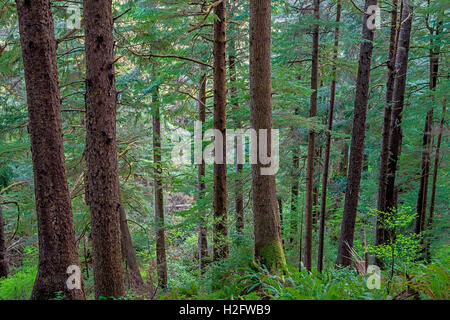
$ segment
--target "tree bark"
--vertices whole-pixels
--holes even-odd
[[[272,109],[272,97],[270,48],[271,32],[271,0],[250,0],[250,115],[252,128],[258,133],[260,129],[266,129],[268,138],[267,150],[271,153]],[[273,271],[279,268],[285,268],[286,263],[281,241],[281,230],[277,204],[275,175],[261,175],[261,169],[266,166],[260,162],[259,156],[257,163],[252,165],[252,187],[254,220],[255,254],[256,260]],[[258,154],[260,145],[259,134],[257,134],[258,138],[257,144]]]
[[[388,77],[386,85],[386,98],[385,96],[386,105],[384,112],[380,158],[378,185],[377,208],[378,211],[376,227],[376,236],[375,245],[382,245],[387,239],[386,232],[383,226],[383,215],[386,211],[386,193],[387,171],[389,155],[389,147],[390,125],[392,110],[392,104],[394,84],[395,74],[395,62],[397,42],[397,38],[398,0],[392,0],[390,39],[387,64],[388,70]],[[375,264],[382,267],[382,261],[377,257],[375,257]]]
[[[242,234],[244,226],[244,204],[242,175],[243,165],[240,160],[238,156],[238,137],[235,137],[235,155],[236,165],[235,169],[237,177],[235,184],[235,199],[236,221],[236,228],[237,232]],[[236,75],[236,52],[235,41],[231,39],[230,44],[229,64],[230,78],[230,96],[232,103],[232,110],[237,112],[239,108],[239,104],[237,100]],[[240,121],[236,120],[234,121],[236,128],[240,128]]]
[[[143,294],[145,290],[145,285],[140,272],[135,250],[134,249],[132,242],[131,234],[130,233],[125,210],[121,196],[121,193],[119,193],[120,207],[120,228],[121,234],[122,252],[124,259],[126,262],[127,277],[129,284],[133,291],[139,294]]]
[[[3,216],[1,204],[0,205],[0,278],[4,278],[8,277],[9,273],[9,262],[7,248],[7,242],[5,232],[5,222]]]
[[[402,113],[404,105],[404,98],[406,83],[407,68],[410,37],[412,22],[412,16],[413,10],[409,0],[403,0],[402,19],[397,47],[395,78],[393,98],[393,106],[390,127],[390,134],[389,145],[390,157],[388,163],[388,172],[386,192],[386,211],[390,212],[397,207],[397,201],[395,181],[399,157],[401,152],[402,136],[401,124],[402,118]]]
[[[318,249],[317,268],[320,273],[323,269],[324,234],[325,229],[326,209],[327,185],[328,183],[329,166],[331,143],[331,134],[333,126],[333,119],[335,102],[336,84],[337,76],[336,71],[337,69],[335,64],[337,60],[339,41],[339,37],[340,29],[337,25],[334,32],[334,40],[333,59],[334,63],[332,68],[333,78],[331,82],[330,97],[330,104],[328,112],[328,125],[326,135],[326,142],[324,158],[324,164],[322,180],[321,200],[319,234]],[[338,0],[336,18],[336,23],[340,23],[342,5],[340,0]]]
[[[315,149],[315,133],[313,129],[309,130],[308,141],[307,167],[306,176],[305,207],[306,218],[305,223],[305,238],[304,261],[305,268],[309,271],[311,271],[312,265],[312,238],[313,216],[313,207],[314,197],[313,193],[314,185],[314,171]],[[310,98],[310,117],[315,117],[317,112],[317,98],[318,80],[319,28],[318,22],[313,26],[312,56],[311,79],[311,89],[314,90]],[[320,20],[320,0],[314,0],[314,15],[316,20]]]
[[[366,12],[364,15],[362,30],[362,37],[364,41],[361,43],[356,88],[356,93],[354,105],[354,113],[351,145],[350,152],[349,165],[342,223],[338,248],[337,265],[348,266],[351,264],[351,254],[350,250],[353,246],[354,230],[357,211],[360,182],[363,162],[367,106],[369,95],[370,72],[372,56],[374,32],[368,25],[368,20],[369,16]],[[365,0],[365,13],[370,5],[377,5],[377,0]]]
[[[430,204],[429,215],[427,223],[428,228],[431,228],[433,223],[434,211],[435,205],[436,187],[438,175],[438,171],[440,163],[440,149],[441,145],[442,135],[444,128],[446,109],[446,99],[444,101],[442,109],[442,113],[439,126],[439,130],[438,137],[436,145],[435,158],[433,171],[433,175],[431,195]],[[428,240],[427,244],[426,253],[428,260],[430,256],[429,244],[430,245]]]
[[[124,296],[123,273],[121,258],[120,213],[119,186],[117,167],[116,132],[116,94],[114,70],[114,56],[113,21],[111,0],[86,0],[83,2],[84,12],[86,62],[86,123],[87,127],[86,140],[86,159],[88,172],[89,201],[91,217],[91,228],[94,268],[94,277],[95,295],[97,299],[102,296],[106,298]]]
[[[290,228],[290,232],[289,243],[293,243],[294,239],[298,233],[298,206],[299,184],[299,157],[298,155],[300,151],[297,144],[293,151],[294,153],[292,161],[293,177],[293,182],[291,188],[291,195],[290,218],[291,224]],[[297,115],[299,111],[297,107],[294,114]]]
[[[431,155],[431,133],[433,118],[433,107],[427,113],[424,130],[421,168],[421,176],[417,202],[417,215],[415,227],[415,232],[418,234],[425,230],[426,211],[427,205],[428,185],[430,169]],[[429,87],[431,91],[434,91],[437,84],[439,65],[439,47],[435,48],[434,45],[433,38],[430,41],[430,58],[429,56],[430,66]],[[430,30],[431,36],[433,36],[434,30]],[[437,28],[436,35],[439,35],[439,28]]]
[[[227,257],[229,252],[228,239],[227,212],[227,191],[226,176],[227,172],[226,159],[226,93],[227,89],[226,80],[226,0],[224,0],[214,8],[214,12],[217,17],[214,21],[214,47],[213,49],[214,63],[214,128],[222,133],[223,140],[222,159],[222,163],[214,162],[214,216],[213,239],[213,257],[214,261]],[[217,149],[214,153],[220,153]]]
[[[155,210],[156,245],[157,266],[158,280],[158,284],[160,288],[166,288],[167,284],[167,269],[166,254],[165,237],[164,214],[164,204],[162,180],[161,145],[161,134],[160,113],[160,109],[158,99],[158,89],[155,90],[157,91],[153,94],[152,101],[154,105],[153,126],[153,147],[154,169],[154,188]]]
[[[74,265],[79,266],[76,244],[71,203],[66,174],[61,117],[61,101],[58,83],[58,75],[56,53],[56,45],[51,7],[49,0],[37,0],[32,2],[25,0],[16,0],[19,22],[19,29],[26,85],[29,121],[28,128],[30,136],[34,178],[36,208],[38,227],[39,251],[39,259],[38,270],[31,297],[35,300],[43,300],[55,298],[60,291],[66,299],[84,299],[83,288],[70,290],[66,284],[69,276],[66,272],[68,267]]]
[[[199,226],[198,243],[199,265],[201,272],[203,272],[207,262],[208,258],[207,227],[205,217],[205,211],[202,207],[199,210]],[[207,82],[206,74],[203,74],[199,81],[199,89],[197,105],[199,115],[199,119],[203,124],[206,120],[206,80]],[[205,183],[205,162],[202,156],[202,163],[198,165],[198,197],[200,201],[204,198],[206,186]]]

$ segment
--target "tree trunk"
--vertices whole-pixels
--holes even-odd
[[[199,212],[200,217],[199,220],[198,249],[199,259],[199,266],[202,272],[204,271],[204,268],[208,259],[207,229],[205,218],[205,210],[200,207]],[[199,119],[203,124],[206,120],[206,79],[206,74],[203,74],[199,81],[199,89],[197,105],[198,107]],[[206,186],[205,185],[205,162],[202,156],[202,163],[198,165],[198,197],[200,201],[204,198]]]
[[[308,141],[307,168],[306,174],[305,209],[306,216],[305,227],[305,239],[304,260],[305,268],[309,271],[311,271],[312,265],[312,238],[313,216],[313,206],[314,198],[313,194],[314,184],[314,171],[315,149],[315,133],[313,129],[309,130]],[[317,112],[317,99],[318,79],[319,27],[318,23],[316,23],[313,28],[312,62],[311,73],[311,89],[314,90],[310,98],[310,117],[315,117]],[[320,20],[320,0],[314,0],[314,15],[316,20]]]
[[[7,242],[5,232],[5,222],[3,218],[2,208],[0,203],[0,278],[4,278],[8,277],[9,271],[9,262],[7,248]]]
[[[235,137],[235,153],[236,165],[235,169],[237,177],[235,184],[235,199],[236,221],[236,229],[238,233],[242,233],[244,226],[244,204],[242,176],[243,165],[240,160],[238,156],[238,146],[243,142],[238,141],[238,137]],[[231,39],[230,44],[229,64],[230,78],[230,96],[232,104],[232,110],[237,112],[239,109],[239,104],[237,100],[236,77],[236,54],[235,41]],[[240,121],[234,120],[236,128],[240,128]]]
[[[431,133],[433,117],[433,109],[431,108],[427,113],[425,124],[423,139],[423,144],[421,168],[421,176],[419,189],[417,203],[417,215],[415,227],[415,232],[418,234],[425,230],[425,224],[427,203],[428,185],[430,169],[431,155]],[[433,38],[430,41],[430,65],[429,88],[433,92],[437,84],[439,64],[439,47],[434,48]],[[439,33],[439,29],[438,27],[436,34],[437,36]],[[431,36],[433,36],[433,30],[431,30]]]
[[[293,167],[293,178],[294,180],[291,187],[291,200],[290,219],[291,223],[290,232],[289,243],[293,243],[294,239],[297,235],[298,229],[298,205],[299,183],[299,157],[298,155],[300,151],[298,146],[294,146],[293,164],[292,169]],[[296,107],[295,114],[297,115],[299,111]]]
[[[267,150],[271,153],[272,109],[271,58],[270,42],[271,36],[271,0],[250,0],[250,115],[252,128],[258,133],[260,129],[266,129],[268,139]],[[255,259],[273,271],[279,268],[285,268],[286,263],[281,241],[281,230],[277,204],[275,175],[261,175],[261,169],[268,165],[263,165],[258,157],[257,163],[252,165],[252,184],[254,220],[255,252]],[[257,134],[258,138],[257,144],[258,154],[260,145],[259,134]]]
[[[374,32],[368,25],[369,14],[365,13],[363,21],[362,34],[363,42],[361,43],[356,88],[356,93],[354,105],[354,113],[351,145],[350,152],[349,165],[342,223],[338,248],[337,265],[348,266],[351,264],[351,254],[350,250],[353,246],[354,230],[357,211],[360,182],[363,162],[366,119],[367,106],[369,95],[370,72],[372,56]],[[367,12],[368,6],[377,5],[377,0],[366,0],[364,13]]]
[[[322,273],[323,267],[324,232],[325,230],[326,208],[327,186],[328,182],[329,166],[331,143],[331,134],[333,126],[333,119],[335,102],[336,82],[337,78],[336,69],[336,65],[334,64],[332,70],[333,78],[331,82],[330,97],[330,104],[328,112],[328,125],[326,135],[326,142],[324,160],[324,164],[322,180],[321,200],[320,215],[319,238],[318,247],[317,270]],[[336,26],[334,33],[334,42],[333,57],[334,63],[336,63],[338,52],[340,27]],[[336,18],[336,23],[340,23],[342,5],[340,0],[338,0]]]
[[[441,145],[442,135],[444,128],[446,109],[446,100],[444,100],[439,128],[438,138],[437,140],[434,165],[433,172],[432,188],[431,193],[430,205],[428,221],[427,222],[428,228],[432,227],[434,212],[435,202],[436,190],[436,186],[438,174],[438,171],[440,163],[440,149]],[[429,260],[430,254],[429,245],[429,241],[427,242],[426,255]]]
[[[407,70],[410,36],[412,21],[412,15],[413,11],[409,0],[403,0],[402,19],[397,47],[395,78],[393,98],[393,106],[390,127],[390,134],[389,145],[390,157],[388,163],[388,173],[386,191],[386,211],[391,211],[397,207],[397,201],[395,181],[399,156],[401,152],[402,134],[401,125],[405,91]]]
[[[226,0],[224,0],[214,8],[214,13],[217,17],[214,21],[214,47],[213,49],[214,63],[214,128],[222,133],[223,140],[222,159],[221,163],[214,162],[214,216],[213,239],[213,257],[215,261],[222,259],[228,256],[229,249],[228,245],[227,208],[227,193],[226,176],[227,172],[226,159],[226,93],[227,89],[226,80]],[[215,150],[215,154],[222,152]]]
[[[132,240],[128,225],[124,206],[121,197],[121,193],[119,193],[120,207],[120,228],[121,234],[122,252],[124,259],[126,262],[127,277],[129,284],[133,291],[139,294],[143,294],[145,291],[145,285],[140,272],[139,266],[134,248],[132,242]]]
[[[32,293],[32,299],[39,300],[55,298],[60,291],[66,299],[84,299],[83,289],[69,289],[66,284],[69,276],[66,272],[68,267],[73,265],[79,266],[76,246],[70,195],[67,182],[63,141],[63,134],[61,120],[61,101],[58,83],[58,76],[56,52],[56,45],[51,7],[49,0],[37,0],[32,2],[24,0],[16,0],[19,22],[19,29],[27,94],[28,112],[29,121],[28,128],[30,135],[38,228],[39,250],[39,259],[38,270]]]
[[[94,269],[95,298],[104,297],[118,297],[124,295],[123,272],[121,257],[120,213],[119,186],[117,167],[116,132],[116,94],[114,70],[114,57],[113,22],[111,0],[87,0],[83,1],[84,13],[86,64],[86,123],[87,127],[86,140],[86,159],[88,172],[89,201],[91,217],[91,228]]]
[[[151,98],[154,106],[153,125],[153,147],[154,169],[154,176],[155,174],[154,183],[155,215],[156,241],[157,273],[158,273],[158,284],[160,288],[166,288],[167,284],[167,269],[166,254],[165,237],[164,214],[164,204],[162,179],[161,146],[161,134],[160,113],[160,109],[158,99],[158,88]]]
[[[382,245],[387,240],[386,236],[386,232],[383,226],[383,215],[386,211],[386,193],[387,171],[389,155],[389,145],[390,125],[392,110],[392,103],[395,74],[395,64],[397,37],[398,0],[393,0],[392,3],[391,18],[390,41],[387,66],[388,68],[388,78],[386,86],[386,106],[384,110],[384,116],[382,134],[378,183],[378,188],[377,207],[378,213],[376,227],[376,236],[375,245]],[[382,261],[375,256],[375,265],[382,266]]]

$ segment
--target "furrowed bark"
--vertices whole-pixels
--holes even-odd
[[[120,216],[119,183],[117,167],[116,132],[116,94],[114,70],[114,51],[112,5],[110,0],[87,0],[83,1],[84,17],[86,61],[86,158],[88,173],[89,203],[91,216],[91,228],[94,269],[94,277],[95,297],[116,298],[124,295],[123,273],[121,249]]]
[[[396,66],[396,72],[394,88],[393,101],[392,118],[391,116],[389,145],[390,157],[388,163],[388,172],[386,192],[386,211],[390,212],[397,207],[397,203],[396,186],[395,182],[398,163],[401,151],[402,137],[402,131],[401,127],[402,115],[404,104],[408,58],[410,35],[412,23],[412,16],[413,10],[409,0],[403,0],[402,19],[397,47]]]
[[[395,67],[396,47],[398,30],[397,23],[398,15],[397,11],[398,4],[398,0],[392,0],[391,20],[390,39],[389,46],[387,68],[388,66],[388,77],[386,85],[386,98],[385,96],[386,106],[384,109],[384,116],[382,134],[378,183],[377,209],[378,213],[376,227],[376,236],[375,245],[381,245],[387,240],[383,223],[383,215],[386,211],[386,193],[387,171],[389,155],[389,145],[390,125],[392,110],[392,104],[394,84],[395,74]],[[375,257],[375,264],[382,267],[382,261],[377,257]]]
[[[374,30],[370,28],[368,23],[369,15],[365,12],[364,16],[362,30],[362,37],[364,41],[361,43],[359,61],[354,108],[353,126],[346,189],[343,215],[339,242],[338,247],[337,265],[348,266],[351,264],[351,254],[350,250],[353,246],[354,230],[358,204],[358,198],[362,168],[363,162],[367,107],[369,96],[370,72],[373,47]],[[377,0],[366,0],[364,12],[368,10],[369,6],[377,5]]]
[[[19,29],[24,69],[27,98],[29,123],[28,128],[30,137],[34,178],[36,209],[38,226],[39,256],[38,270],[31,297],[34,300],[45,300],[55,298],[60,292],[65,299],[84,299],[83,288],[70,290],[66,283],[70,274],[66,273],[69,266],[79,266],[76,244],[70,195],[67,182],[63,141],[63,135],[61,119],[61,101],[58,83],[58,76],[56,52],[56,45],[51,7],[49,0],[38,0],[32,1],[16,0],[19,23]]]
[[[258,133],[261,129],[266,129],[268,139],[267,150],[271,153],[272,109],[272,97],[270,47],[271,31],[271,0],[250,0],[250,115],[252,128]],[[252,164],[252,183],[255,247],[255,259],[272,271],[285,268],[286,263],[281,241],[281,230],[277,204],[275,175],[261,175],[261,169],[268,165],[263,165],[258,157],[256,164]],[[257,145],[257,155],[262,142],[258,138]]]
[[[226,78],[226,0],[221,0],[223,1],[214,8],[214,12],[217,17],[214,22],[214,47],[213,49],[214,63],[214,128],[222,133],[223,140],[222,159],[222,163],[214,162],[214,216],[213,239],[213,257],[214,261],[227,257],[229,252],[228,239],[227,204],[227,181],[226,176],[227,172],[226,159],[226,93],[227,89]],[[215,149],[215,154],[219,151]]]

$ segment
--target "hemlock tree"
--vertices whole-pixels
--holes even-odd
[[[305,238],[304,261],[305,268],[309,271],[311,271],[312,265],[312,240],[313,218],[314,194],[314,166],[316,153],[315,146],[315,129],[310,129],[308,136],[308,146],[307,163],[306,180],[305,203],[306,222],[305,223]],[[313,28],[312,53],[311,80],[311,90],[313,91],[310,97],[310,110],[309,117],[315,117],[317,113],[318,68],[319,58],[319,30],[320,8],[320,0],[314,0],[314,15],[316,22]],[[301,269],[301,261],[299,264],[299,269]]]
[[[158,284],[161,288],[165,288],[167,285],[167,271],[166,252],[165,239],[164,216],[164,201],[162,179],[162,166],[161,159],[162,155],[161,140],[161,128],[160,107],[158,99],[158,88],[156,88],[152,96],[153,108],[153,148],[154,170],[155,177],[154,182],[155,215],[156,235],[156,250],[157,262]]]
[[[396,71],[393,98],[393,106],[390,127],[390,135],[389,146],[390,156],[388,164],[388,172],[386,192],[386,211],[390,211],[397,207],[396,186],[395,181],[398,168],[398,161],[401,153],[402,135],[402,130],[401,125],[405,94],[409,47],[410,39],[410,35],[412,24],[412,15],[413,11],[409,0],[403,0],[403,4],[402,21],[398,40],[395,67]]]
[[[377,207],[378,213],[376,227],[376,237],[375,244],[378,245],[384,244],[388,237],[383,227],[383,215],[386,211],[386,194],[388,167],[389,153],[390,124],[392,112],[393,95],[395,74],[395,60],[397,48],[397,41],[399,28],[397,24],[398,16],[398,0],[392,0],[390,33],[388,57],[387,65],[388,69],[388,77],[386,85],[386,95],[385,97],[386,105],[384,109],[384,114],[382,134],[382,138],[380,156],[378,183]],[[375,256],[375,263],[380,266],[382,265],[382,261]]]
[[[226,177],[227,173],[226,158],[226,92],[227,94],[226,74],[226,0],[222,0],[220,3],[216,3],[214,9],[214,13],[217,17],[214,21],[214,44],[213,48],[214,64],[214,68],[213,72],[214,76],[214,129],[219,130],[222,135],[223,149],[214,151],[220,161],[214,160],[214,214],[213,243],[213,259],[218,260],[227,257],[229,252],[228,238],[227,211],[227,181]]]
[[[271,36],[271,0],[250,0],[250,109],[251,127],[257,131],[257,152],[258,156],[261,143],[258,130],[267,129],[267,151],[271,153],[271,134],[273,122],[272,117],[272,97],[270,48]],[[276,193],[276,186],[275,175],[261,175],[261,169],[265,167],[257,156],[257,163],[252,165],[252,194],[254,218],[255,256],[256,260],[271,270],[285,267],[286,263],[281,240],[281,231]]]
[[[353,127],[349,161],[350,164],[348,170],[343,217],[341,226],[336,265],[349,266],[351,263],[351,249],[353,245],[354,232],[358,203],[359,190],[363,163],[367,105],[369,97],[369,91],[370,73],[373,47],[374,27],[370,22],[368,18],[373,17],[367,13],[369,6],[373,6],[377,5],[377,0],[366,0],[365,4],[362,34],[363,41],[360,46],[359,60],[354,107]]]
[[[58,84],[58,74],[56,52],[56,45],[50,1],[46,0],[29,1],[25,0],[16,0],[17,8],[27,96],[29,122],[28,127],[31,143],[37,218],[38,223],[39,257],[38,271],[34,285],[31,298],[35,300],[43,300],[55,298],[59,292],[66,299],[84,299],[83,288],[70,290],[66,284],[69,274],[66,273],[69,266],[79,266],[76,246],[71,203],[66,174],[61,117],[61,99]]]
[[[106,298],[124,296],[123,272],[121,256],[120,212],[119,185],[117,166],[116,133],[116,94],[114,68],[114,51],[112,5],[110,0],[86,0],[83,2],[84,12],[86,67],[86,158],[88,174],[89,202],[91,217],[91,229],[94,266],[94,275],[95,295],[97,299],[102,296]]]

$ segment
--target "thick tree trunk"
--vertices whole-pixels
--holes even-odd
[[[383,215],[386,211],[386,193],[387,171],[389,155],[389,145],[390,125],[392,110],[392,103],[395,74],[395,63],[397,38],[398,0],[392,0],[391,21],[390,40],[387,65],[388,69],[388,79],[386,85],[386,106],[384,110],[384,116],[382,134],[378,183],[378,188],[377,207],[378,213],[376,227],[376,237],[375,244],[380,245],[384,243],[386,239],[385,230],[383,226]],[[381,266],[382,262],[375,256],[375,264]]]
[[[120,207],[120,225],[121,235],[122,251],[123,257],[126,262],[126,272],[129,285],[133,290],[135,292],[139,294],[143,294],[145,290],[145,285],[140,272],[135,250],[134,249],[130,232],[123,203],[121,196],[121,193],[119,193]]]
[[[227,212],[227,191],[226,176],[227,172],[226,159],[226,93],[227,89],[226,80],[226,0],[224,0],[214,8],[214,12],[217,17],[214,22],[214,47],[213,49],[214,63],[214,128],[222,133],[223,140],[222,163],[214,162],[214,216],[213,239],[213,257],[215,261],[227,257],[229,252],[228,239]],[[215,150],[216,154],[221,152],[219,150]]]
[[[324,230],[325,231],[326,208],[327,186],[328,182],[329,166],[331,143],[331,134],[333,126],[333,119],[335,102],[336,84],[337,77],[336,72],[336,65],[333,65],[332,71],[333,75],[333,78],[331,82],[330,97],[330,104],[328,112],[328,125],[326,135],[326,142],[324,158],[324,163],[322,181],[321,199],[320,216],[319,236],[318,247],[317,268],[320,273],[323,269]],[[338,25],[334,32],[334,40],[333,59],[336,64],[339,42],[339,35],[340,29]],[[342,5],[340,0],[338,0],[337,6],[336,21],[338,23],[340,22]]]
[[[395,85],[394,83],[393,106],[390,127],[390,134],[389,145],[390,157],[388,163],[388,173],[386,191],[386,211],[391,211],[397,207],[397,199],[395,181],[399,157],[401,152],[402,134],[401,125],[402,117],[402,113],[404,105],[404,96],[405,92],[408,58],[410,35],[412,23],[412,16],[413,10],[409,0],[403,0],[402,19],[397,47]]]
[[[343,216],[340,237],[338,248],[337,265],[348,266],[351,264],[351,249],[353,246],[354,230],[358,204],[358,198],[362,168],[363,163],[366,120],[367,105],[369,96],[370,72],[373,46],[374,30],[369,28],[368,21],[369,15],[366,12],[363,20],[362,35],[364,42],[361,43],[356,88],[356,93],[354,105],[354,114],[348,173]],[[366,0],[364,12],[368,11],[368,6],[377,5],[377,0]]]
[[[9,262],[7,248],[7,242],[5,232],[5,222],[3,216],[1,204],[0,205],[0,278],[5,278],[8,276],[9,272]]]
[[[205,217],[205,211],[202,207],[199,210],[199,222],[198,245],[199,265],[202,272],[203,272],[207,262],[208,258],[207,228]],[[206,120],[206,74],[203,74],[199,81],[199,91],[197,99],[198,99],[197,103],[198,109],[199,119],[203,124]],[[206,186],[205,183],[205,162],[202,156],[202,163],[198,165],[198,197],[200,201],[204,198]]]
[[[271,60],[270,42],[271,36],[271,0],[250,0],[250,115],[252,128],[257,132],[261,129],[266,129],[268,139],[267,150],[271,153],[272,109]],[[281,239],[281,230],[277,204],[275,175],[261,175],[261,169],[265,167],[258,158],[257,164],[252,164],[252,182],[254,221],[255,251],[255,257],[257,261],[266,266],[271,270],[275,270],[279,268],[284,268],[286,264]],[[257,149],[259,155],[259,148],[261,144],[258,137]]]
[[[166,254],[165,237],[164,214],[164,203],[163,192],[161,160],[162,155],[161,152],[161,134],[160,113],[160,109],[157,95],[159,94],[157,89],[153,95],[152,100],[154,106],[153,125],[153,147],[154,169],[154,188],[155,210],[156,245],[157,268],[158,278],[158,284],[160,288],[165,288],[167,285],[167,269]]]
[[[16,0],[17,7],[27,96],[29,123],[28,127],[30,135],[33,166],[39,245],[39,261],[38,270],[32,293],[32,299],[39,300],[55,298],[58,292],[62,292],[66,299],[84,299],[83,289],[69,289],[66,283],[69,276],[66,272],[69,266],[79,266],[76,246],[70,195],[68,188],[66,173],[61,118],[61,101],[58,83],[58,75],[56,53],[56,44],[50,2],[46,0],[27,1],[23,0]]]
[[[314,197],[313,193],[314,185],[314,171],[315,149],[315,133],[313,129],[309,130],[308,141],[307,167],[306,176],[305,205],[306,220],[305,225],[305,239],[304,260],[305,268],[309,271],[311,271],[312,265],[312,238],[313,216],[313,207]],[[310,117],[315,117],[317,112],[317,99],[318,79],[319,29],[319,25],[316,23],[313,28],[312,55],[311,80],[311,89],[314,90],[310,98]],[[314,15],[316,20],[320,20],[320,0],[314,0]]]
[[[111,0],[86,0],[83,2],[84,10],[85,42],[86,54],[86,123],[87,127],[86,140],[86,159],[88,172],[89,201],[91,216],[91,228],[94,268],[95,297],[118,297],[124,295],[123,272],[121,256],[120,214],[119,185],[117,166],[116,133],[116,93],[114,71],[114,55],[113,22]]]
[[[426,211],[427,205],[428,185],[430,169],[431,155],[431,134],[433,118],[433,109],[430,109],[427,113],[425,124],[423,139],[423,144],[421,168],[421,176],[419,189],[417,203],[417,215],[415,227],[415,232],[418,234],[425,230]],[[439,48],[434,48],[433,40],[430,40],[430,65],[429,88],[433,91],[437,84],[439,65]],[[439,29],[437,29],[437,36],[439,33]],[[433,36],[433,31],[431,31],[431,36]]]

